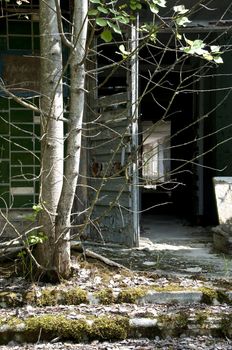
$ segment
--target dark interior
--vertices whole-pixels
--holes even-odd
[[[196,157],[197,147],[195,140],[197,133],[197,123],[194,124],[194,103],[193,94],[189,93],[179,93],[173,100],[171,106],[169,106],[178,85],[180,85],[180,79],[186,79],[186,83],[190,88],[193,82],[188,78],[189,74],[183,72],[181,75],[177,66],[174,71],[170,71],[163,80],[160,80],[163,73],[154,75],[150,84],[149,88],[155,87],[150,93],[146,94],[142,101],[140,106],[141,122],[148,121],[155,123],[161,119],[171,122],[170,150],[171,164],[169,179],[168,181],[156,183],[156,189],[147,189],[142,187],[141,194],[141,209],[146,211],[141,215],[152,214],[169,214],[178,216],[187,220],[193,223],[196,212],[197,201],[196,192],[196,167],[191,161]],[[141,62],[140,69],[140,93],[144,91],[151,73],[144,69]],[[168,63],[173,62],[173,53],[164,58],[168,68]],[[154,86],[157,82],[160,86]]]

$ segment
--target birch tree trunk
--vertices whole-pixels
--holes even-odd
[[[54,265],[59,273],[64,277],[68,276],[70,272],[70,218],[75,194],[79,171],[81,148],[82,126],[84,109],[85,95],[85,66],[84,64],[86,52],[88,0],[79,0],[74,2],[73,25],[73,43],[74,47],[71,54],[70,65],[71,82],[70,91],[69,129],[68,131],[67,146],[67,154],[65,162],[64,178],[61,196],[58,204],[55,231],[57,249],[54,258]]]
[[[40,202],[43,208],[39,218],[39,224],[43,226],[41,230],[46,234],[47,239],[44,243],[37,246],[35,255],[37,260],[47,271],[57,269],[54,265],[54,258],[56,246],[55,231],[55,222],[57,206],[60,196],[63,180],[63,123],[60,119],[63,115],[62,67],[62,53],[61,42],[57,22],[56,9],[54,0],[40,0],[40,25],[41,67],[41,125],[41,177]]]

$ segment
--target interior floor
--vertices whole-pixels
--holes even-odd
[[[175,215],[165,214],[144,214],[141,218],[141,238],[145,237],[149,239],[154,243],[168,243],[172,242],[176,245],[181,244],[185,241],[191,242],[195,243],[200,240],[202,242],[212,242],[212,232],[209,233],[206,229],[200,226],[190,225],[188,221],[179,217]]]

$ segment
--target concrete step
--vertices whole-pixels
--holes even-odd
[[[155,273],[144,274],[112,269],[98,268],[94,265],[89,266],[85,261],[83,266],[77,269],[72,279],[55,286],[39,283],[30,283],[22,277],[8,276],[8,275],[0,277],[0,345],[11,343],[24,343],[59,342],[90,343],[128,339],[164,339],[202,336],[215,337],[224,337],[225,341],[232,339],[232,285],[230,280],[204,279],[195,277],[191,278],[169,277],[160,276]],[[4,271],[9,271],[7,266]]]
[[[212,287],[198,287],[194,289],[187,289],[181,288],[176,285],[170,285],[166,287],[160,288],[156,286],[145,286],[141,285],[140,287],[121,288],[103,288],[94,292],[90,292],[82,288],[73,286],[71,287],[39,287],[37,286],[31,287],[27,290],[17,290],[6,288],[0,290],[0,308],[13,307],[20,307],[26,305],[44,306],[65,305],[78,305],[83,303],[93,305],[119,303],[131,303],[140,305],[149,304],[164,304],[177,303],[181,304],[196,303],[214,304],[212,305],[225,304],[232,305],[232,291],[227,289]]]
[[[71,306],[67,306],[39,308],[30,307],[14,309],[2,309],[0,319],[0,345],[8,344],[9,342],[26,343],[28,342],[33,343],[40,341],[57,341],[90,342],[94,340],[98,340],[103,341],[107,340],[134,339],[144,338],[153,339],[157,337],[164,338],[202,335],[232,338],[232,308],[227,305],[219,306],[194,305],[182,307],[175,305],[169,307],[162,305],[156,306],[142,306],[125,304],[105,306],[101,305],[95,309],[92,305],[83,305],[79,307]]]

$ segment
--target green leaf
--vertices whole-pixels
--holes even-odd
[[[191,23],[191,22],[187,17],[183,16],[184,17],[178,17],[176,20],[176,24],[179,26],[184,26],[182,27],[186,26],[187,23]]]
[[[111,9],[110,7],[109,11],[115,15],[120,15],[120,12],[114,9]]]
[[[109,10],[108,12],[108,9],[102,6],[98,6],[97,8],[99,12],[101,12],[105,14],[108,14]]]
[[[90,0],[91,3],[97,4],[101,4],[101,0]]]
[[[151,12],[157,14],[159,12],[159,8],[154,4],[150,4],[150,8]]]
[[[223,61],[222,57],[218,56],[216,57],[214,57],[214,62],[218,64],[222,64],[223,62]]]
[[[108,20],[107,23],[109,26],[110,27],[112,28],[115,33],[120,34],[122,33],[120,28],[112,22]]]
[[[152,0],[154,4],[159,6],[162,7],[166,7],[166,0]]]
[[[110,30],[109,29],[105,29],[101,34],[100,36],[103,41],[107,42],[107,43],[112,41],[112,34]]]
[[[177,5],[179,6],[174,6],[173,9],[174,11],[180,14],[184,14],[188,12],[188,9],[185,8],[185,5]]]
[[[209,61],[212,61],[213,60],[213,56],[208,52],[207,51],[204,55],[203,53],[203,58]]]
[[[136,10],[137,7],[136,4],[130,4],[130,7],[132,10]]]
[[[99,18],[96,18],[96,22],[99,26],[103,27],[107,26],[107,21],[105,19],[101,18],[97,17]]]
[[[98,10],[94,9],[92,9],[88,11],[88,15],[91,16],[95,16],[99,13]]]
[[[116,16],[115,19],[119,22],[123,24],[128,24],[130,21],[128,17],[122,16]]]
[[[191,46],[192,46],[194,42],[188,39],[184,36],[184,38],[187,44]]]
[[[119,47],[120,52],[124,55],[127,56],[131,53],[128,51],[126,51],[125,47],[122,43]]]
[[[35,204],[34,206],[33,204],[32,210],[33,208],[34,212],[38,213],[43,210],[43,208],[41,204]]]
[[[210,46],[211,51],[214,53],[220,53],[220,46],[219,46],[214,45]]]

